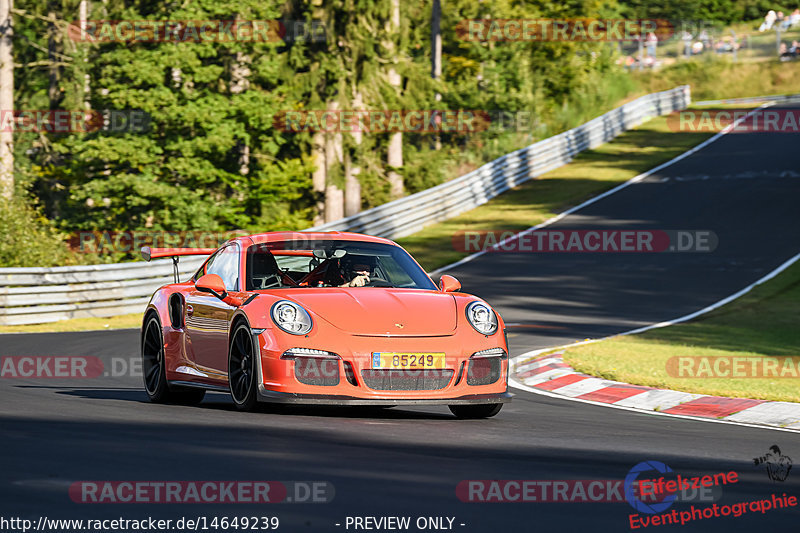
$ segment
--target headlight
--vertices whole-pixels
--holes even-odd
[[[312,319],[307,311],[297,304],[286,300],[282,300],[273,305],[271,311],[272,318],[275,324],[281,329],[289,333],[297,335],[305,335],[312,329]]]
[[[490,335],[496,332],[498,327],[498,323],[496,315],[492,309],[487,305],[481,302],[476,301],[467,305],[466,310],[467,319],[474,329],[480,333],[486,335]]]

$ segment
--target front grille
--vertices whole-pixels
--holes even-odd
[[[502,358],[498,357],[492,357],[488,358],[479,358],[470,360],[467,376],[467,384],[472,386],[479,385],[488,385],[496,382],[500,378]]]
[[[339,384],[340,378],[338,360],[317,358],[313,357],[297,357],[295,361],[295,376],[297,380],[303,384],[321,386],[334,386]]]
[[[363,370],[362,375],[364,382],[369,389],[378,390],[408,391],[417,390],[437,390],[445,388],[451,381],[454,371],[449,369],[442,370]]]

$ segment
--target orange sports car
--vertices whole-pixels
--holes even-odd
[[[151,402],[200,402],[207,390],[229,392],[238,410],[252,410],[259,401],[322,404],[395,406],[444,404],[461,419],[493,417],[511,397],[507,390],[508,352],[503,320],[485,301],[460,291],[460,282],[444,274],[438,287],[406,250],[390,240],[352,233],[333,232],[317,233],[276,232],[234,238],[217,249],[142,249],[143,258],[172,257],[175,265],[181,255],[211,255],[189,281],[176,282],[156,290],[144,314],[141,336],[144,384]]]

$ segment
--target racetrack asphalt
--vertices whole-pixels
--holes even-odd
[[[441,407],[383,410],[268,407],[257,413],[238,413],[224,394],[212,394],[197,408],[148,404],[139,377],[129,370],[138,357],[138,330],[0,336],[0,355],[88,355],[100,357],[109,374],[92,380],[0,379],[0,513],[1,517],[98,518],[279,516],[282,531],[355,531],[345,526],[347,516],[412,516],[455,516],[454,529],[463,532],[630,530],[629,515],[636,512],[626,503],[463,503],[455,495],[461,480],[512,479],[516,480],[621,479],[640,461],[661,461],[686,477],[736,470],[740,482],[724,487],[719,505],[768,498],[773,494],[800,496],[800,472],[794,470],[784,482],[771,481],[752,458],[764,455],[774,443],[796,462],[800,456],[800,434],[627,412],[521,392],[493,420],[457,421]],[[800,154],[794,134],[728,134],[694,154],[557,222],[547,229],[643,228],[712,230],[720,241],[714,253],[604,254],[486,254],[451,271],[467,291],[485,298],[510,322],[521,326],[509,328],[512,356],[536,348],[615,333],[688,314],[724,298],[765,275],[800,250]],[[67,496],[70,483],[82,480],[323,480],[336,487],[332,503],[252,505],[76,504]],[[796,530],[800,510],[796,508],[701,520],[682,526],[659,526],[658,530],[709,531]],[[688,510],[689,503],[674,503],[673,510]]]

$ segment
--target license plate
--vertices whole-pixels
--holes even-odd
[[[410,353],[388,352],[373,352],[372,357],[372,369],[379,369],[419,370],[426,369],[446,369],[445,353],[441,352],[427,353]]]

